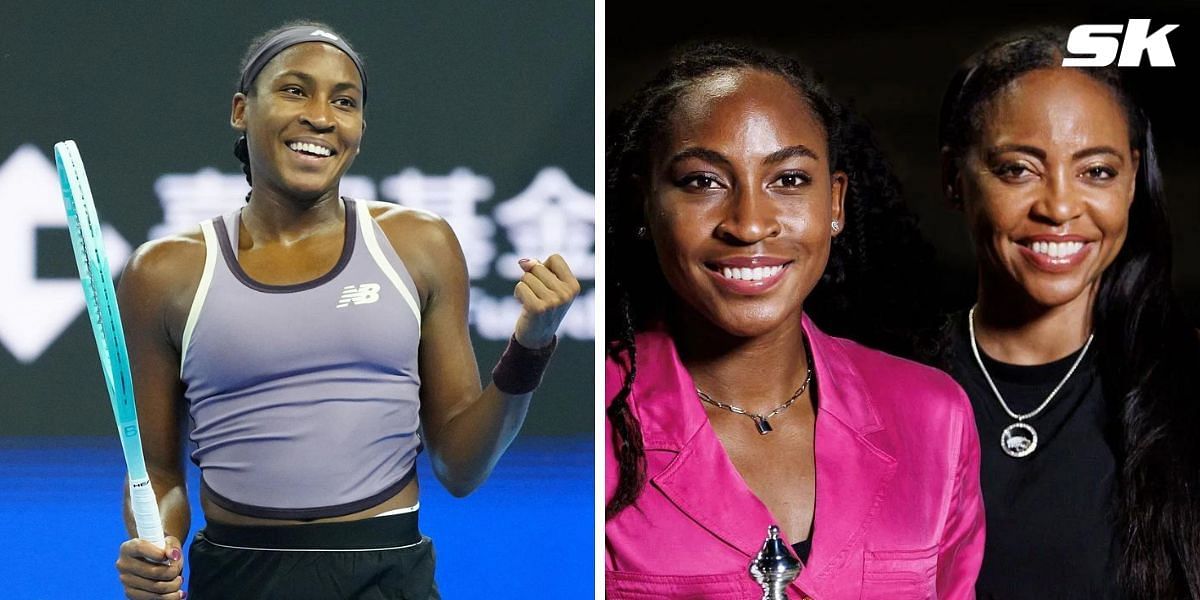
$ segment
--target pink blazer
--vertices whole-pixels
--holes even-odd
[[[971,598],[984,547],[984,517],[979,481],[979,448],[972,410],[963,390],[944,373],[821,333],[805,316],[803,325],[811,345],[820,392],[815,436],[816,490],[813,542],[809,561],[789,590],[790,598],[835,599]],[[761,590],[748,576],[747,568],[775,519],[742,480],[716,437],[670,336],[658,330],[637,336],[637,376],[629,401],[641,424],[647,462],[647,483],[637,501],[605,524],[605,596],[619,600],[683,599],[742,600],[760,597]],[[606,502],[614,494],[618,471],[611,444],[611,425],[606,422]],[[624,380],[625,371],[610,359],[606,369],[606,395],[610,403]]]

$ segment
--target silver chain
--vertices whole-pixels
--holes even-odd
[[[1090,334],[1078,357],[1065,376],[1055,387],[1041,404],[1034,410],[1023,415],[1018,415],[1009,408],[993,381],[985,367],[979,352],[975,334],[974,321],[975,305],[969,311],[968,320],[971,343],[974,356],[986,380],[1005,412],[1012,418],[1020,422],[1036,416],[1045,409],[1061,388],[1071,377],[1082,360],[1094,338],[1094,334]]]
[[[811,368],[808,368],[804,382],[785,403],[777,407],[765,415],[761,415],[747,411],[739,407],[721,402],[713,399],[708,394],[697,387],[696,391],[701,400],[712,405],[730,412],[752,418],[757,422],[767,421],[792,405],[805,391],[811,380],[812,372]]]

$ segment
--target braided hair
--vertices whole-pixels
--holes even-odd
[[[673,297],[659,266],[652,241],[646,239],[643,213],[644,183],[648,178],[656,141],[663,138],[678,100],[697,82],[715,73],[747,70],[776,74],[788,82],[804,99],[826,133],[831,170],[846,172],[849,181],[844,203],[844,229],[833,239],[829,261],[820,281],[805,302],[805,309],[827,331],[900,353],[910,354],[914,321],[932,322],[933,312],[914,295],[897,294],[895,290],[919,288],[930,277],[919,269],[930,266],[933,250],[919,235],[916,220],[902,203],[898,181],[889,170],[864,121],[834,99],[810,71],[790,57],[743,46],[706,42],[688,49],[609,117],[606,144],[606,256],[622,268],[610,270],[611,301],[607,306],[606,354],[624,373],[623,382],[606,409],[619,470],[616,492],[605,508],[608,520],[635,501],[645,483],[645,458],[639,423],[628,402],[637,373],[636,333],[665,319],[664,299]]]
[[[1130,208],[1127,238],[1113,263],[1103,273],[1092,314],[1103,390],[1121,427],[1120,488],[1117,519],[1123,545],[1121,581],[1133,598],[1200,598],[1200,438],[1195,432],[1200,420],[1200,342],[1173,289],[1171,279],[1171,238],[1166,212],[1166,201],[1150,121],[1136,103],[1116,67],[1078,69],[1109,88],[1125,115],[1132,147],[1140,153],[1134,198]],[[970,146],[978,141],[990,102],[999,91],[1023,74],[1040,69],[1059,68],[1066,53],[1066,32],[1048,29],[1030,32],[993,44],[968,61],[955,75],[942,103],[939,136],[942,145],[959,165]]]

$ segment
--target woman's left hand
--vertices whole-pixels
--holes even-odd
[[[580,291],[580,285],[564,259],[555,253],[543,263],[535,259],[522,259],[519,263],[525,274],[515,287],[514,296],[521,302],[522,312],[516,323],[515,338],[520,345],[530,349],[539,349],[549,345],[572,302]]]

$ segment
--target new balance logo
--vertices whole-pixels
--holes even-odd
[[[329,39],[333,41],[337,41],[340,39],[333,34],[320,29],[318,29],[309,34],[312,36],[320,36]]]
[[[338,304],[335,308],[343,308],[353,304],[357,305],[362,304],[368,304],[376,302],[379,298],[380,285],[375,283],[365,283],[367,284],[345,286]]]

